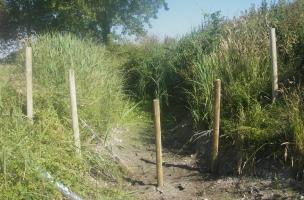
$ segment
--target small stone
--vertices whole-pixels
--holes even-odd
[[[184,190],[186,188],[181,184],[180,183],[177,187],[180,191]]]

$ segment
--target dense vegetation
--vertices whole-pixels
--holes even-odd
[[[302,87],[304,59],[304,2],[300,0],[289,2],[282,0],[275,4],[267,5],[264,1],[259,8],[254,7],[244,13],[241,17],[233,19],[224,19],[219,12],[204,16],[203,26],[182,37],[179,41],[168,38],[161,42],[154,38],[147,38],[139,44],[132,45],[128,44],[122,48],[129,58],[125,66],[129,83],[128,87],[138,99],[151,99],[155,97],[162,99],[164,109],[173,110],[179,104],[191,113],[193,129],[198,132],[205,130],[212,129],[213,103],[213,81],[217,78],[221,78],[223,87],[222,95],[221,132],[222,136],[220,149],[226,153],[225,149],[233,149],[237,152],[240,152],[236,159],[235,168],[239,168],[239,173],[251,166],[250,170],[259,161],[270,157],[288,166],[292,165],[299,170],[304,166],[302,161],[304,145],[303,119],[304,120]],[[272,105],[271,98],[271,62],[269,50],[269,31],[270,27],[276,28],[279,59],[279,82],[280,92],[279,99]],[[230,163],[235,159],[228,158]]]
[[[24,53],[22,49],[13,60],[14,66],[1,66],[0,109],[0,153],[1,157],[0,162],[0,199],[62,199],[62,195],[51,181],[44,176],[47,171],[55,180],[64,184],[77,194],[88,199],[125,199],[129,197],[117,186],[121,179],[121,171],[104,149],[100,152],[96,149],[102,149],[103,144],[91,139],[93,134],[81,123],[82,157],[77,156],[72,133],[71,122],[68,83],[68,68],[74,68],[76,73],[77,92],[80,121],[85,121],[98,135],[102,140],[106,140],[107,134],[117,127],[127,127],[131,122],[133,127],[138,121],[134,114],[134,107],[123,93],[123,79],[119,69],[120,61],[110,56],[104,48],[88,40],[82,41],[71,35],[48,34],[37,38],[35,42],[31,44],[33,49],[34,107],[35,116],[33,126],[24,116],[25,97],[24,58]]]
[[[128,127],[132,129],[143,124],[143,117],[137,105],[147,105],[151,113],[151,100],[156,97],[161,99],[164,127],[182,122],[176,118],[191,119],[191,128],[198,133],[212,129],[213,103],[213,81],[219,77],[222,81],[222,99],[220,151],[222,159],[228,151],[230,157],[222,162],[223,168],[232,163],[235,172],[252,171],[257,164],[270,159],[283,166],[292,167],[298,176],[303,169],[304,143],[304,98],[303,94],[304,42],[304,0],[289,2],[281,0],[277,4],[267,5],[264,1],[259,8],[253,8],[244,13],[241,17],[233,19],[224,19],[219,12],[204,16],[202,26],[179,39],[166,38],[164,42],[152,37],[146,37],[140,43],[113,44],[106,47],[86,39],[79,39],[79,35],[51,33],[38,36],[28,43],[33,47],[34,106],[35,116],[33,125],[25,118],[24,55],[23,49],[1,66],[0,71],[0,199],[61,199],[62,195],[51,181],[44,176],[48,171],[56,180],[63,183],[80,196],[92,199],[122,199],[131,198],[119,187],[122,171],[104,151],[99,151],[102,145],[91,139],[91,133],[81,122],[82,158],[76,156],[70,119],[69,97],[67,77],[68,68],[74,68],[76,72],[77,93],[79,114],[81,121],[85,121],[104,141],[116,127]],[[279,97],[274,104],[271,100],[271,61],[269,51],[269,27],[276,27],[279,59]],[[191,130],[187,138],[193,138]],[[0,0],[0,9],[4,8]],[[183,145],[189,140],[182,140]]]

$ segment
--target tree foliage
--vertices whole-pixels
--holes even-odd
[[[37,32],[42,32],[52,30],[73,32],[80,36],[90,35],[102,40],[102,41],[106,41],[109,34],[113,31],[113,27],[120,27],[120,28],[124,34],[139,34],[145,32],[145,25],[150,25],[149,21],[152,18],[156,18],[158,10],[162,8],[168,9],[165,0],[46,0],[0,0],[2,3],[0,7],[4,7],[8,19],[2,26],[6,25],[9,29],[9,33],[23,32],[30,33],[34,31]]]

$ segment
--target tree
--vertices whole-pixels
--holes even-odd
[[[79,36],[90,35],[100,39],[105,43],[114,26],[115,27],[121,27],[123,34],[139,34],[145,31],[145,25],[150,25],[150,18],[156,18],[158,10],[162,8],[168,9],[167,4],[165,0],[4,0],[4,5],[8,15],[7,23],[11,30],[11,31],[25,31],[29,33],[33,31],[38,32],[42,32],[52,30],[73,32],[79,35]]]
[[[4,27],[6,20],[7,22],[6,16],[6,12],[4,4],[4,0],[0,0],[0,30],[5,30],[5,25]]]

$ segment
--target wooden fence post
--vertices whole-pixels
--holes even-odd
[[[161,132],[160,113],[160,108],[159,101],[160,100],[156,99],[154,101],[153,99],[154,111],[154,122],[155,130],[156,148],[156,155],[157,173],[158,187],[162,187],[164,185],[163,181],[163,177],[162,158],[162,151],[161,136]]]
[[[214,118],[213,137],[212,141],[211,158],[211,172],[214,173],[216,172],[218,155],[219,137],[220,119],[220,110],[221,92],[221,81],[222,80],[218,79],[214,82]]]
[[[276,37],[275,28],[271,28],[270,31],[270,47],[272,63],[272,102],[275,102],[277,96],[278,90],[278,71],[277,58],[277,54]]]
[[[77,149],[76,151],[78,155],[81,155],[81,150],[80,137],[78,119],[77,106],[76,93],[75,74],[73,69],[70,69],[69,72],[69,81],[70,95],[71,105],[72,123],[73,131],[74,133],[75,145]]]
[[[26,75],[26,86],[27,104],[27,116],[32,122],[33,116],[33,101],[32,84],[32,48],[30,47],[26,47],[25,53],[25,57]]]

